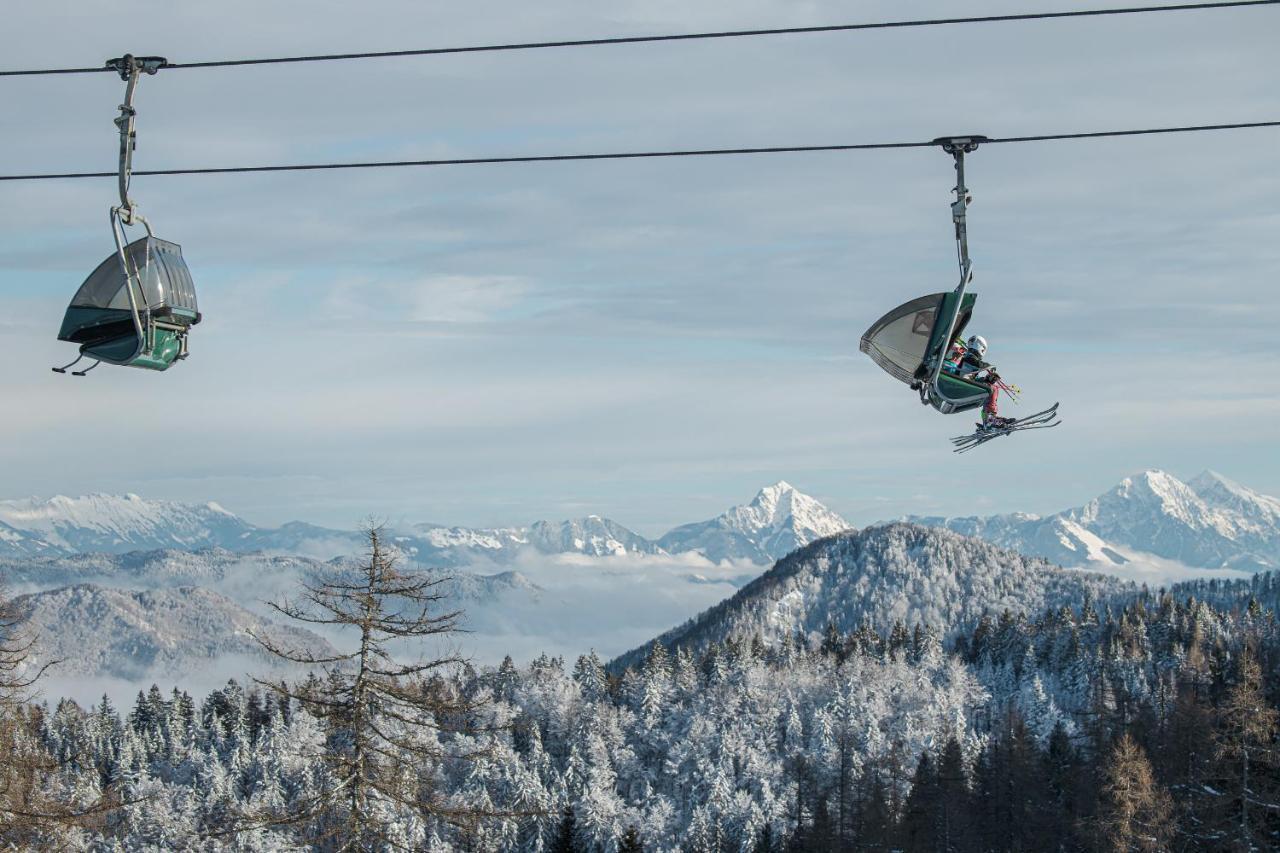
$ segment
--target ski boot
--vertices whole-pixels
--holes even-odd
[[[980,430],[989,432],[1006,428],[1014,424],[1017,419],[997,416],[990,416],[978,425]]]

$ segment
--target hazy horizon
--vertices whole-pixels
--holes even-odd
[[[939,513],[916,512],[859,519],[792,480],[782,478],[757,486],[736,496],[725,496],[719,505],[711,507],[712,496],[700,495],[692,504],[703,508],[693,510],[697,514],[681,518],[665,525],[637,524],[605,508],[587,506],[577,501],[573,505],[582,508],[576,515],[555,515],[545,511],[526,517],[477,522],[441,517],[417,517],[404,514],[375,516],[375,520],[391,524],[438,524],[451,527],[474,528],[502,528],[523,527],[538,521],[554,522],[594,515],[610,519],[647,538],[655,539],[679,525],[710,519],[733,507],[747,504],[763,490],[784,482],[799,492],[814,498],[858,529],[876,523],[892,521],[905,515],[939,515]],[[136,495],[145,500],[177,500],[181,503],[202,504],[211,503],[257,527],[272,528],[290,522],[301,522],[338,530],[352,530],[361,526],[370,516],[328,522],[310,517],[290,515],[287,509],[278,508],[270,521],[240,511],[234,506],[213,498],[182,500],[132,492],[112,493],[97,492],[92,494]],[[1185,483],[1204,473],[1216,473],[1264,495],[1271,495],[1267,490],[1258,488],[1248,481],[1211,468],[1200,468],[1183,471],[1171,471],[1167,469],[1145,469],[1125,472],[1095,492],[1074,502],[1061,503],[1038,510],[1020,507],[994,512],[978,511],[967,513],[940,515],[993,515],[1008,512],[1024,512],[1040,515],[1050,515],[1081,505],[1113,488],[1124,479],[1151,470],[1162,470]],[[30,498],[44,501],[59,495],[71,498],[82,498],[89,495],[57,492],[43,495],[17,496],[0,494],[0,502]]]

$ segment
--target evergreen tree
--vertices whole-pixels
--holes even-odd
[[[902,844],[908,850],[933,850],[938,846],[940,839],[940,811],[941,801],[938,774],[932,758],[927,751],[921,754],[911,784],[898,834]]]
[[[576,817],[572,807],[566,806],[563,811],[554,841],[549,849],[549,853],[579,853],[576,838]]]
[[[971,849],[977,840],[971,836],[970,825],[971,817],[969,807],[970,793],[963,753],[959,742],[954,735],[948,739],[939,763],[937,782],[939,822],[937,833],[939,848],[946,851]]]
[[[775,849],[773,827],[771,823],[765,823],[761,829],[752,853],[775,853]]]
[[[634,825],[630,825],[623,836],[618,847],[618,853],[644,853],[644,849],[638,829]]]

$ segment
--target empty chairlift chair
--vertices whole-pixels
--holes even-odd
[[[187,356],[188,329],[200,321],[194,285],[179,245],[156,237],[149,222],[139,214],[128,192],[131,176],[132,154],[136,144],[134,94],[141,73],[153,74],[165,65],[164,58],[127,56],[107,62],[127,83],[125,101],[115,122],[120,132],[119,205],[111,208],[110,215],[116,251],[99,265],[78,289],[65,314],[57,339],[78,344],[81,352],[76,360],[53,371],[63,373],[85,358],[94,359],[93,365],[72,375],[83,376],[100,362],[163,371]],[[142,224],[147,236],[127,243],[125,227]]]
[[[164,370],[187,355],[186,339],[189,328],[200,321],[195,289],[179,245],[147,234],[104,260],[81,285],[65,313],[57,339],[79,344],[81,356],[117,365]]]

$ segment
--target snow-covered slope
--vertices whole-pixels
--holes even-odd
[[[59,495],[47,500],[31,499],[0,501],[0,521],[10,530],[18,530],[26,541],[37,540],[47,545],[46,553],[101,552],[117,553],[160,548],[198,548],[235,542],[254,528],[213,502],[199,505],[147,500],[133,494],[121,496],[94,494],[74,499]],[[22,542],[14,542],[0,532],[0,554],[40,553]]]
[[[43,555],[65,553],[64,550],[46,541],[38,535],[31,532],[22,530],[0,521],[0,556]]]
[[[219,548],[194,551],[164,549],[116,554],[95,553],[31,558],[0,558],[0,574],[11,591],[24,592],[85,583],[141,589],[153,589],[195,585],[223,591],[252,603],[271,596],[276,589],[295,588],[298,579],[327,570],[329,564],[307,558],[286,555],[240,554]]]
[[[229,657],[238,658],[243,669],[268,666],[274,662],[251,636],[254,632],[289,647],[324,654],[333,650],[321,637],[297,627],[278,624],[254,614],[219,593],[196,587],[181,587],[151,591],[130,591],[80,584],[17,597],[13,603],[18,612],[26,616],[35,639],[34,662],[60,661],[50,673],[56,677],[83,676],[115,678],[140,682],[186,676],[214,662],[226,663]]]
[[[1081,507],[1046,517],[1019,514],[979,518],[916,518],[912,521],[981,537],[999,545],[1068,566],[1088,568],[1155,580],[1196,574],[1198,570],[1263,571],[1280,565],[1280,500],[1260,494],[1209,470],[1186,484],[1164,471],[1150,470],[1121,481],[1116,487]]]
[[[422,524],[397,532],[396,544],[419,560],[445,566],[465,565],[479,559],[506,563],[528,550],[544,554],[580,554],[595,556],[662,553],[655,544],[611,519],[593,515],[559,522],[539,521],[527,527],[473,529]]]
[[[543,521],[537,522],[528,529],[527,535],[529,544],[546,554],[577,553],[592,556],[619,556],[629,554],[662,554],[662,550],[658,545],[611,520],[596,515],[557,523]]]
[[[729,596],[754,576],[744,578],[742,565],[714,565],[700,555],[630,554],[597,557],[585,554],[544,554],[529,548],[497,572],[439,569],[405,557],[402,568],[449,578],[438,590],[447,597],[439,603],[439,612],[461,609],[466,633],[449,639],[478,662],[496,663],[508,654],[525,661],[543,653],[572,656],[590,647],[607,656],[620,653]],[[321,578],[351,564],[348,558],[326,561],[290,555],[238,554],[221,548],[192,552],[165,550],[117,555],[103,554],[0,559],[0,573],[14,594],[92,585],[122,597],[144,592],[182,597],[193,586],[225,598],[257,617],[278,618],[265,602],[298,597],[300,580]],[[73,642],[61,636],[64,631],[112,631],[111,626],[96,626],[91,613],[74,622],[48,622],[43,631],[64,648]],[[194,609],[217,600],[194,595],[189,603]],[[221,672],[221,679],[244,674],[246,662],[238,660],[239,670]],[[126,693],[150,686],[142,675],[139,682],[126,684]],[[110,669],[118,682],[128,667]]]
[[[767,564],[815,540],[848,529],[849,525],[840,517],[813,498],[798,491],[788,483],[781,481],[761,490],[749,504],[732,508],[714,519],[675,528],[658,540],[658,545],[671,554],[696,551],[715,561],[726,559],[747,559],[757,563]]]
[[[949,531],[901,523],[832,535],[793,553],[730,598],[657,639],[668,647],[700,649],[713,640],[761,638],[768,645],[800,632],[815,641],[830,623],[844,633],[864,625],[885,634],[897,621],[910,628],[919,623],[947,636],[970,628],[986,613],[1012,612],[1031,614],[1067,603],[1077,605],[1087,595],[1100,602],[1122,594],[1132,586],[1106,576],[1057,568],[1042,560],[1027,557]],[[643,654],[643,647],[620,657],[616,663],[625,667]]]

